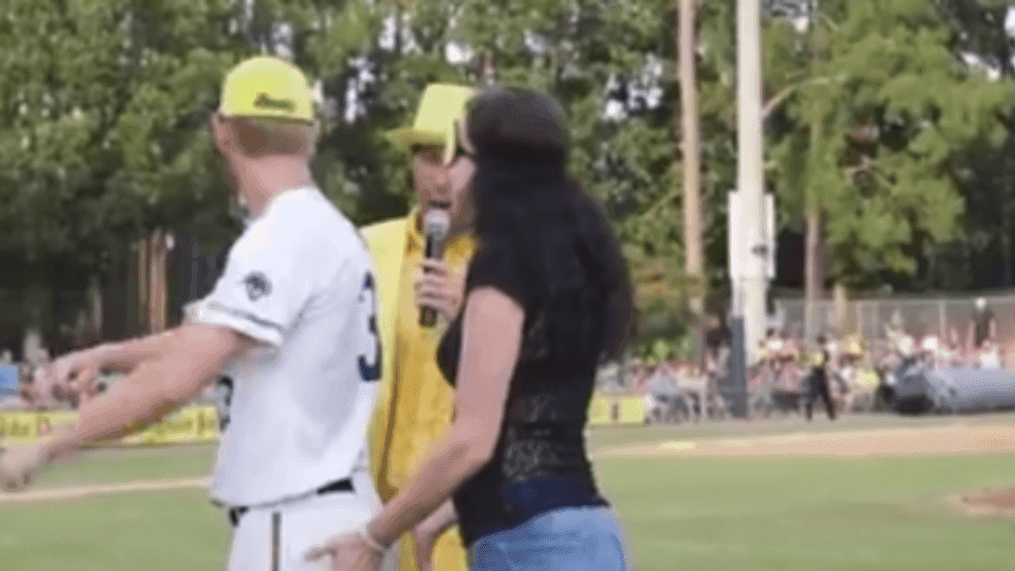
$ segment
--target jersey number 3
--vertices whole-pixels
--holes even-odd
[[[361,354],[358,358],[358,365],[360,374],[364,382],[373,382],[379,380],[381,373],[381,365],[382,347],[378,332],[376,309],[376,291],[373,275],[367,272],[360,297],[361,302],[369,302],[369,307],[367,328],[368,334],[372,339],[375,347],[373,362],[369,362],[366,354]]]

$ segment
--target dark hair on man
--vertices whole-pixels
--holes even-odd
[[[533,90],[518,88],[498,88],[478,95],[468,106],[466,118],[467,135],[474,149],[477,168],[474,184],[476,215],[475,229],[481,245],[474,264],[500,264],[502,272],[515,274],[525,286],[524,298],[534,305],[532,314],[538,315],[540,335],[545,335],[550,350],[565,355],[594,351],[599,359],[619,358],[634,332],[634,301],[628,271],[618,243],[600,207],[564,169],[570,145],[564,111],[553,98]]]

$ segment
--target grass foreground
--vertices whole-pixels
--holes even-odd
[[[960,515],[944,501],[947,495],[966,490],[1015,485],[1015,459],[1002,453],[975,456],[841,459],[656,457],[641,459],[600,459],[596,464],[601,485],[624,521],[635,569],[665,571],[688,569],[744,571],[887,570],[1015,570],[1014,520],[998,518],[972,519]],[[222,570],[230,533],[224,516],[200,489],[116,494],[78,499],[0,504],[0,569],[14,571],[137,571]],[[38,483],[42,488],[87,483],[198,476],[208,474],[214,449],[204,446],[160,449],[89,451],[77,463],[48,472]],[[763,426],[733,425],[679,429],[615,429],[594,431],[590,436],[591,448],[745,432],[766,432]],[[793,423],[782,430],[802,429]]]

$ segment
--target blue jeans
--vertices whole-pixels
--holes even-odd
[[[612,509],[597,507],[593,508],[564,508],[551,511],[536,517],[514,528],[482,537],[473,544],[470,554],[472,571],[625,571],[627,567],[624,544],[617,519]]]

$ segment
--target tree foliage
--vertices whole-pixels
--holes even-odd
[[[767,46],[771,73],[783,62],[780,81],[798,83],[793,101],[786,105],[770,151],[777,168],[772,179],[785,203],[797,211],[806,192],[818,197],[824,214],[826,238],[833,254],[832,275],[853,287],[868,287],[915,278],[928,251],[959,238],[966,202],[955,175],[965,167],[968,148],[998,148],[1008,134],[1002,119],[1010,112],[1014,86],[1010,81],[988,79],[987,74],[963,62],[954,49],[955,35],[933,4],[915,0],[887,0],[883,2],[848,3],[837,18],[825,15],[801,33],[787,21],[773,23]]]
[[[407,157],[385,142],[384,131],[410,123],[425,84],[438,81],[480,84],[489,79],[545,89],[565,104],[574,141],[570,165],[590,193],[604,201],[638,279],[643,309],[666,316],[657,320],[659,331],[677,331],[690,284],[683,277],[679,85],[674,81],[676,16],[670,0],[462,0],[444,1],[206,0],[4,0],[0,28],[0,260],[7,269],[0,288],[53,287],[80,289],[139,236],[156,227],[194,235],[211,249],[226,244],[234,231],[226,210],[226,189],[207,138],[207,116],[214,109],[223,72],[242,58],[265,51],[289,56],[319,84],[325,126],[313,170],[325,191],[359,224],[405,214],[412,202]],[[766,103],[766,180],[778,196],[780,228],[799,234],[806,194],[820,196],[834,277],[856,287],[967,287],[961,269],[1010,242],[1015,183],[1011,170],[1012,44],[1003,24],[1010,8],[999,0],[881,0],[876,2],[765,0],[763,66]],[[717,0],[698,4],[698,69],[701,118],[703,215],[710,288],[720,287],[726,276],[726,193],[736,186],[736,2]]]

